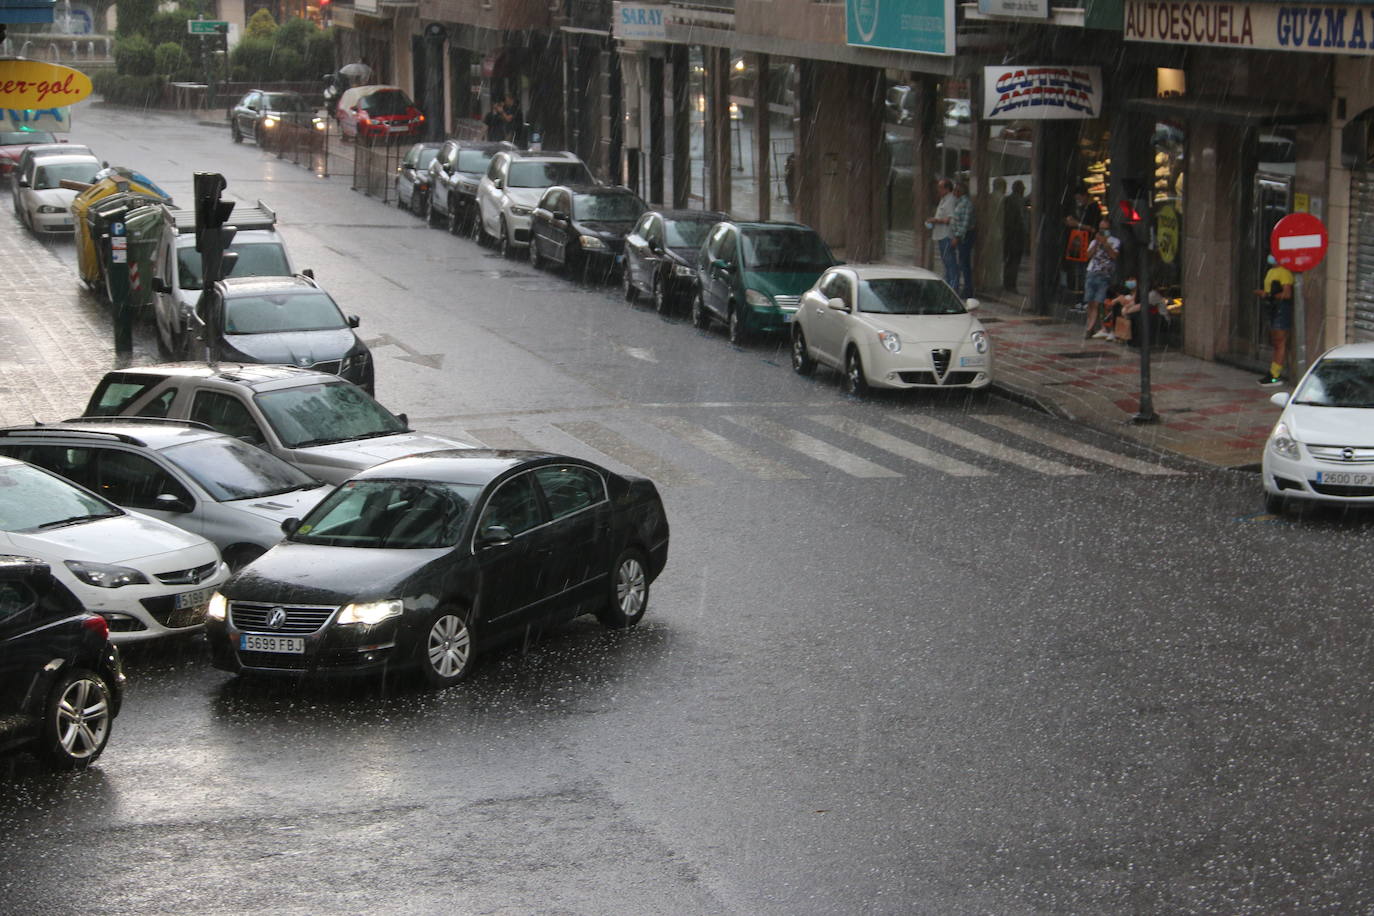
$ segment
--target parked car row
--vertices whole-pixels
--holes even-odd
[[[78,192],[77,188],[63,187],[63,181],[69,181],[87,184],[94,182],[97,174],[104,166],[88,147],[65,142],[8,144],[5,161],[13,161],[11,185],[14,210],[23,225],[36,234],[69,233],[75,229],[71,206]]]

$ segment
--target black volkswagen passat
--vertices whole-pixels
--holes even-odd
[[[645,210],[647,205],[628,188],[584,185],[552,186],[544,192],[531,218],[531,262],[536,268],[548,264],[570,269],[579,268],[598,277],[608,276],[619,263],[623,255],[625,237]]]
[[[621,476],[589,462],[542,452],[475,449],[431,452],[381,463],[346,481],[299,522],[286,522],[287,538],[239,572],[211,599],[206,627],[214,664],[226,671],[286,675],[380,673],[417,667],[432,686],[447,687],[469,674],[475,653],[513,636],[532,638],[549,625],[591,612],[610,628],[636,625],[646,609],[650,585],[666,565],[669,527],[656,486],[647,479]]]
[[[644,213],[626,239],[622,279],[625,298],[632,302],[642,293],[649,294],[658,313],[667,313],[676,303],[688,301],[695,290],[696,278],[696,257],[709,229],[718,222],[730,220],[728,214],[716,211],[686,210],[655,210]]]
[[[77,598],[53,577],[47,565],[34,558],[0,555],[0,751],[31,750],[46,764],[56,770],[82,769],[92,763],[106,747],[113,721],[120,709],[125,679],[117,647],[109,643],[107,622],[102,617],[86,612]]]

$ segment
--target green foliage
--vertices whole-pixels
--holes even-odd
[[[146,34],[158,7],[158,0],[119,0],[116,6],[116,36],[122,38],[138,34]]]
[[[137,76],[122,74],[108,70],[95,71],[92,78],[94,91],[102,96],[109,103],[141,108],[157,107],[162,101],[165,80],[157,75]]]
[[[291,49],[304,56],[309,37],[321,30],[314,23],[306,19],[294,17],[288,19],[278,27],[272,37],[279,48],[283,47]]]
[[[152,76],[155,71],[155,53],[152,44],[141,34],[133,34],[116,39],[114,54],[117,73],[133,76]]]
[[[303,54],[303,71],[301,79],[315,79],[336,71],[334,39],[332,30],[317,30],[308,35]]]
[[[248,21],[245,32],[246,38],[265,38],[270,39],[277,30],[277,24],[269,11],[264,8],[254,13]]]
[[[245,37],[230,51],[230,79],[235,81],[258,82],[267,80],[272,61],[273,45],[270,38],[261,38]]]
[[[191,70],[192,62],[190,57],[180,44],[173,42],[164,42],[155,48],[155,70],[157,74],[172,80],[178,80],[187,76]]]

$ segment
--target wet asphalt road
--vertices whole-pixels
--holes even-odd
[[[199,642],[129,653],[129,699],[106,754],[92,771],[65,780],[44,776],[24,757],[0,763],[0,911],[147,913],[833,914],[1371,912],[1371,856],[1368,518],[1264,519],[1255,477],[1187,465],[991,398],[878,397],[865,404],[839,396],[833,375],[795,378],[777,341],[742,348],[624,303],[614,288],[580,286],[424,227],[418,220],[191,123],[91,109],[79,113],[77,135],[111,161],[140,167],[188,203],[192,168],[223,170],[232,195],[277,206],[298,265],[312,267],[375,343],[379,398],[426,430],[558,448],[658,479],[674,530],[670,558],[641,627],[611,634],[586,617],[540,640],[487,657],[467,685],[433,694],[409,684],[247,684],[209,668]],[[959,473],[921,463],[912,445],[958,464]]]

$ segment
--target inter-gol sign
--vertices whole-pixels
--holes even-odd
[[[49,109],[65,107],[88,97],[92,91],[92,81],[83,73],[61,65],[29,60],[0,60],[0,109]]]

